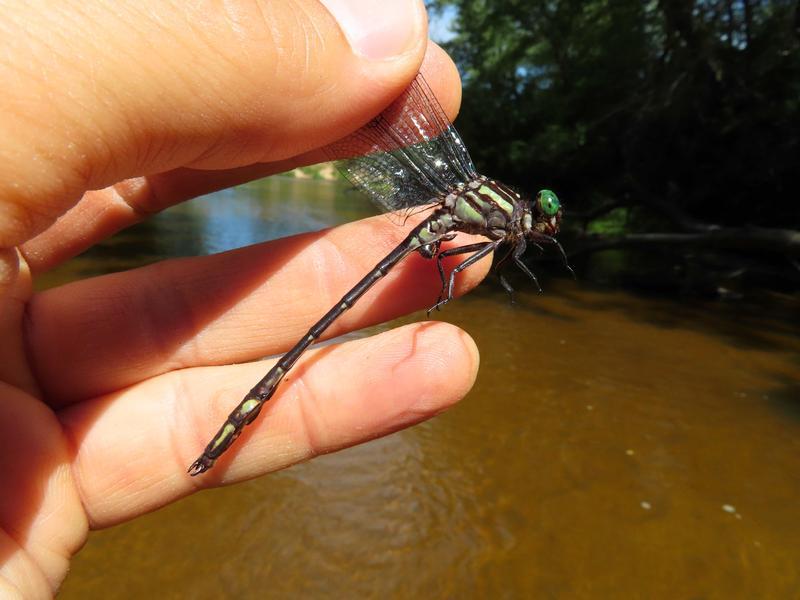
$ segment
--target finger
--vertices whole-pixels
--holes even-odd
[[[0,495],[0,581],[5,577],[24,584],[23,596],[27,598],[49,597],[40,591],[45,588],[50,593],[57,588],[68,568],[69,559],[85,541],[87,523],[69,466],[71,454],[59,423],[52,412],[39,401],[17,389],[0,382],[0,487],[3,491]],[[17,597],[4,595],[0,584],[0,597]]]
[[[365,113],[375,114],[401,92],[418,69],[424,54],[426,25],[424,8],[420,0],[402,0],[378,5],[368,0],[325,0],[326,7],[316,0],[240,1],[192,4],[124,0],[111,5],[101,0],[69,0],[59,3],[5,3],[0,8],[1,79],[5,84],[0,103],[0,247],[16,245],[42,231],[89,189],[100,189],[127,178],[185,167],[220,169],[284,159],[325,144],[356,128]],[[65,37],[64,22],[74,34]]]
[[[325,231],[302,235],[211,256],[171,260],[127,272],[88,279],[37,294],[29,303],[26,322],[29,355],[48,403],[57,406],[110,392],[173,369],[246,361],[287,350],[316,321],[405,237],[407,230],[380,216]],[[335,323],[322,337],[328,338],[432,305],[442,286],[434,262],[415,253],[403,261]],[[459,293],[477,284],[489,268],[489,261],[467,269],[458,277]]]
[[[191,479],[185,471],[241,397],[240,385],[257,378],[268,368],[265,363],[188,370],[164,375],[114,395],[75,405],[59,415],[77,451],[73,471],[92,525],[98,529],[155,509],[194,491],[195,486],[220,485],[251,478],[313,457],[393,432],[441,412],[464,396],[476,377],[478,357],[474,343],[463,331],[443,323],[426,323],[407,326],[369,338],[315,351],[304,357],[260,415],[207,475]]]
[[[23,245],[22,252],[34,274],[48,270],[122,229],[138,222],[150,215],[191,198],[274,174],[326,160],[326,156],[318,149],[286,160],[257,164],[231,169],[208,171],[180,167],[164,173],[130,179],[101,190],[87,192],[79,202],[43,232]],[[452,60],[434,43],[430,42],[421,69],[450,118],[455,119],[460,103],[460,84],[458,72]],[[373,117],[373,113],[364,113],[363,122]]]

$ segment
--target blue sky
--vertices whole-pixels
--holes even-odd
[[[429,37],[434,41],[438,43],[446,42],[453,38],[455,34],[451,29],[454,20],[456,15],[456,11],[455,7],[448,7],[442,12],[429,12]]]

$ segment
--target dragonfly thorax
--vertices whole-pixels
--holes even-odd
[[[560,202],[555,193],[547,189],[540,190],[535,199],[529,200],[501,182],[483,176],[479,176],[469,182],[461,184],[446,197],[440,210],[440,223],[450,230],[455,230],[487,236],[491,239],[526,237],[535,238],[543,235],[552,237],[558,233],[562,212]]]
[[[452,221],[452,229],[465,232],[483,235],[492,239],[498,239],[523,233],[525,216],[530,214],[519,194],[502,183],[483,176],[480,176],[470,181],[462,184],[446,196],[441,210],[449,214]]]

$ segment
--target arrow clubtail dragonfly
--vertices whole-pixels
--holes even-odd
[[[309,346],[317,340],[327,328],[405,257],[416,252],[429,259],[436,258],[443,289],[429,313],[452,300],[455,278],[458,273],[504,245],[511,248],[497,267],[510,259],[536,283],[536,277],[520,259],[528,244],[555,244],[566,262],[566,256],[554,236],[558,233],[562,212],[559,200],[553,191],[542,189],[531,201],[502,183],[477,173],[463,141],[448,119],[420,73],[405,92],[380,114],[361,129],[328,147],[327,151],[343,175],[357,188],[364,192],[384,211],[410,211],[429,207],[431,214],[412,229],[405,239],[370,271],[295,344],[250,391],[233,411],[188,471],[193,476],[207,471],[230,446],[246,426],[256,418],[264,404],[272,397],[283,378]],[[458,232],[482,235],[487,241],[441,250],[441,242],[453,240]],[[443,258],[461,254],[471,254],[453,269],[447,279],[442,263]],[[507,293],[514,291],[500,273],[500,281]]]

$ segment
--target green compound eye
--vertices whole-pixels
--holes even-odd
[[[553,191],[546,189],[541,189],[537,195],[537,203],[541,212],[548,216],[555,216],[560,209],[560,202],[557,196]]]

